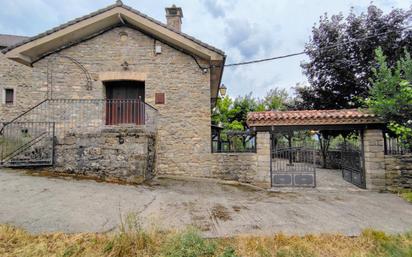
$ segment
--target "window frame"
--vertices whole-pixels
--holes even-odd
[[[8,87],[4,87],[6,88],[3,88],[3,97],[2,101],[3,105],[5,105],[10,106],[15,104],[16,96],[16,92],[15,88]],[[12,94],[12,102],[7,102],[7,91],[8,91],[11,90]]]

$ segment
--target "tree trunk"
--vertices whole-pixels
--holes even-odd
[[[330,141],[329,138],[322,136],[322,134],[318,134],[319,144],[320,142],[320,148],[322,160],[322,168],[327,168],[327,155],[329,148]]]

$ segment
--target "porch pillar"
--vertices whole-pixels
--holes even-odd
[[[256,136],[256,144],[257,150],[256,148],[257,160],[257,168],[256,175],[254,180],[254,184],[260,187],[269,189],[271,188],[270,171],[270,166],[271,146],[270,142],[271,138],[269,132],[258,132]]]
[[[364,144],[364,156],[365,166],[364,164],[365,172],[366,188],[370,190],[377,191],[382,191],[386,189],[385,182],[385,170],[384,147],[384,140],[383,135],[381,130],[377,129],[366,129],[364,132],[363,142]]]

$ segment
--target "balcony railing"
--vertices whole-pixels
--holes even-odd
[[[62,137],[68,133],[97,132],[108,126],[117,126],[121,125],[128,126],[141,127],[151,131],[155,131],[158,112],[154,107],[140,100],[123,100],[101,99],[47,99],[11,121],[5,124],[5,127],[12,123],[21,122],[51,122],[55,124],[57,137]]]
[[[384,145],[385,155],[402,155],[411,154],[412,150],[411,143],[402,141],[400,138],[393,137],[387,133],[385,133],[384,136]]]

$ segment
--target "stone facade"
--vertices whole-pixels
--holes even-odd
[[[270,163],[271,153],[271,137],[269,132],[258,132],[256,140],[257,152],[257,172],[254,184],[259,186],[263,188],[270,188],[271,186],[270,168],[271,162]]]
[[[383,135],[381,130],[377,129],[366,129],[364,133],[364,146],[365,170],[366,188],[370,190],[379,191],[386,190],[385,181],[385,171],[384,148],[384,140]]]
[[[105,180],[119,180],[134,183],[139,183],[154,176],[155,160],[155,134],[139,129],[133,128],[112,128],[103,130],[99,133],[78,133],[68,134],[63,139],[56,142],[55,153],[55,166],[50,170],[77,175],[92,177],[96,177]]]
[[[28,67],[7,59],[1,52],[0,55],[0,118],[0,122],[6,121],[14,117],[33,104],[32,98],[25,94],[28,89],[29,91],[33,90],[33,86],[31,82],[32,70]],[[15,101],[13,105],[6,105],[4,101],[5,97],[5,88],[9,89],[13,89],[15,94]]]
[[[257,162],[257,157],[256,153],[217,153],[213,155],[213,159],[210,163],[212,172],[211,173],[212,177],[228,180],[238,181],[244,183],[256,184]]]
[[[394,192],[398,192],[404,190],[412,190],[412,155],[397,155],[393,156],[385,156],[386,172],[386,186],[388,191]]]
[[[103,120],[96,122],[93,114],[102,112],[104,107],[93,102],[83,106],[86,111],[80,106],[70,107],[71,102],[48,102],[46,108],[56,110],[51,115],[66,116],[97,125],[93,130],[74,126],[67,128],[68,124],[56,124],[58,139],[55,154],[56,166],[54,170],[82,175],[132,180],[141,176],[144,163],[152,162],[142,160],[145,153],[149,161],[155,151],[154,172],[160,175],[179,175],[199,177],[209,177],[241,181],[247,183],[267,185],[268,178],[263,177],[268,174],[269,147],[266,134],[258,144],[258,153],[218,154],[211,154],[211,143],[210,74],[202,72],[192,57],[131,28],[118,27],[88,40],[48,56],[34,63],[32,69],[4,59],[0,61],[20,68],[29,74],[25,79],[30,86],[23,91],[17,91],[17,104],[9,108],[8,112],[0,110],[4,119],[8,120],[47,98],[60,99],[105,99],[105,81],[120,80],[137,80],[145,82],[145,101],[157,109],[157,121],[156,140],[152,139],[152,134],[140,134],[136,139],[134,134],[126,136],[124,144],[119,145],[117,132],[108,132]],[[92,77],[91,86],[86,78],[86,74],[67,57],[73,58],[84,66]],[[155,104],[155,93],[165,93],[165,104]],[[10,80],[3,83],[15,87],[19,87],[19,82]],[[258,159],[266,158],[265,167],[258,166]],[[162,54],[155,54],[154,45],[161,46]],[[151,149],[151,144],[155,140],[155,150],[146,151],[142,149]],[[40,112],[32,116],[37,119],[44,114]],[[207,62],[199,59],[200,65],[207,66]],[[124,69],[123,63],[128,62],[128,67]]]

